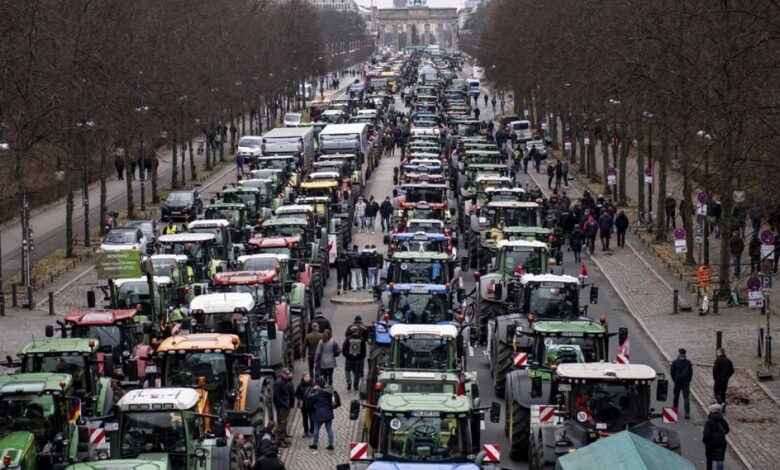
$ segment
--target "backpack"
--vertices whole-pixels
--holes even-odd
[[[594,236],[597,234],[598,228],[598,223],[594,220],[592,220],[588,222],[587,227],[587,232],[589,236]]]
[[[336,409],[340,407],[342,403],[339,395],[337,391],[335,390],[334,389],[333,394],[332,409]]]

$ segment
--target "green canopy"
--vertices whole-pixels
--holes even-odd
[[[671,469],[680,470],[695,470],[695,466],[685,458],[661,446],[628,431],[622,431],[613,435],[559,458],[556,464],[555,470],[602,470],[606,469],[615,470],[667,470]]]

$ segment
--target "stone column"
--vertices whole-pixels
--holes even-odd
[[[393,35],[393,46],[394,50],[398,51],[400,46],[399,37],[399,29],[400,29],[398,24],[394,24],[392,25]]]
[[[428,46],[431,42],[431,24],[427,23],[425,23],[424,28],[424,37],[423,44]]]
[[[381,49],[385,47],[386,43],[386,32],[385,30],[386,26],[385,24],[380,22],[379,25],[379,43],[378,48]]]
[[[437,41],[441,49],[445,48],[444,47],[444,25],[443,23],[439,23],[438,25],[437,23]]]
[[[411,24],[406,24],[406,45],[408,46],[413,44],[412,41],[412,35],[413,25]]]
[[[458,35],[458,27],[457,22],[454,22],[450,24],[450,25],[452,40],[451,38],[452,44],[453,51],[454,50],[459,48]]]

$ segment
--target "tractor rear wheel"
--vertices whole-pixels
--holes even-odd
[[[293,337],[294,337],[292,329],[288,329],[284,334],[283,354],[284,356],[283,361],[284,367],[288,368],[290,371],[294,371],[295,355],[294,349],[295,350]]]
[[[300,315],[296,314],[290,315],[290,331],[292,339],[292,347],[295,360],[302,357],[303,339],[305,335],[303,324],[303,312]]]
[[[526,460],[528,457],[528,451],[530,428],[530,409],[523,406],[515,401],[513,397],[507,392],[506,396],[509,414],[507,421],[509,424],[508,437],[510,449],[510,458],[514,460]]]
[[[506,389],[506,376],[512,369],[512,349],[509,345],[500,342],[494,333],[492,341],[495,354],[492,358],[491,363],[493,371],[493,385],[495,392],[498,397],[504,397]]]

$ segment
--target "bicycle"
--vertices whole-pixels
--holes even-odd
[[[644,211],[639,211],[636,221],[631,225],[631,229],[632,233],[636,233],[642,228],[648,231],[652,230],[653,224],[653,214],[654,213],[650,212],[649,220],[644,220]]]

